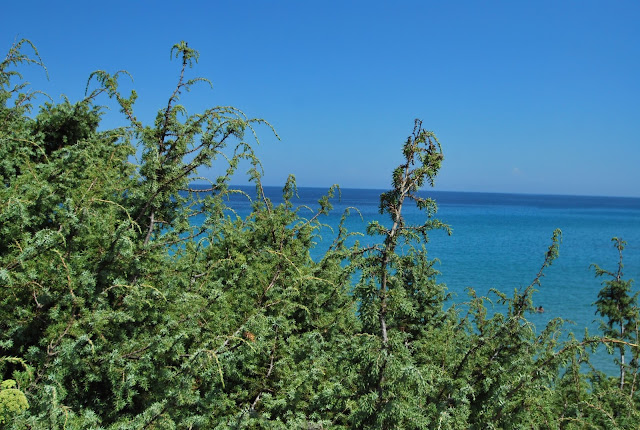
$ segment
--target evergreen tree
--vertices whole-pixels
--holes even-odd
[[[618,266],[615,273],[604,269],[595,264],[591,264],[597,277],[607,276],[611,278],[602,282],[604,286],[598,294],[598,299],[595,303],[597,309],[596,313],[607,319],[601,326],[604,335],[620,341],[616,346],[619,352],[620,389],[624,389],[625,381],[625,375],[629,370],[625,360],[626,343],[630,341],[638,342],[638,325],[640,318],[637,301],[638,293],[631,295],[632,280],[623,280],[623,252],[626,242],[620,238],[614,237],[612,241],[619,254]],[[634,355],[633,365],[637,374],[637,350]]]
[[[5,159],[2,190],[0,275],[3,285],[0,307],[0,354],[28,364],[33,373],[6,359],[0,368],[3,378],[13,377],[30,401],[29,414],[14,424],[51,428],[60,426],[125,428],[280,425],[327,422],[327,389],[316,391],[325,379],[340,391],[340,377],[333,372],[332,355],[356,324],[352,298],[347,293],[350,269],[341,265],[343,239],[338,238],[334,252],[316,264],[308,254],[321,218],[330,210],[329,195],[321,200],[315,216],[305,220],[291,201],[296,192],[293,178],[284,187],[285,204],[276,207],[265,197],[260,182],[260,164],[243,134],[264,121],[250,119],[233,107],[215,107],[191,116],[178,102],[180,95],[202,79],[187,79],[186,72],[198,58],[195,51],[182,42],[171,50],[182,61],[178,83],[152,127],[141,124],[134,114],[135,91],[125,98],[118,90],[119,74],[94,73],[91,80],[99,85],[78,103],[45,104],[34,119],[27,117],[24,103],[3,106],[2,148]],[[248,160],[257,191],[252,215],[244,220],[234,215],[224,201],[233,192],[227,183],[242,160]],[[93,102],[104,92],[116,101],[130,124],[123,128],[98,132],[101,110]],[[191,187],[199,167],[208,166],[217,158],[227,158],[228,165],[207,189]],[[32,60],[18,51],[28,43],[22,42],[12,49],[1,69],[4,86],[15,74],[7,67]],[[136,153],[134,143],[142,145],[142,164],[136,167],[127,160]],[[4,88],[3,101],[9,101],[13,90]],[[190,223],[193,216],[205,217],[203,222]]]
[[[425,184],[432,185],[443,159],[439,143],[433,133],[423,129],[421,121],[416,120],[413,132],[403,146],[404,162],[394,170],[392,177],[392,189],[380,196],[380,213],[390,216],[390,228],[376,222],[369,222],[367,234],[383,237],[383,243],[364,250],[362,259],[357,262],[362,274],[353,292],[359,303],[359,312],[362,322],[362,331],[354,348],[351,361],[357,369],[357,396],[351,418],[351,425],[358,428],[401,428],[405,427],[426,428],[429,424],[424,415],[429,376],[424,369],[425,353],[432,335],[438,326],[447,326],[448,315],[441,309],[446,295],[443,285],[436,283],[434,263],[426,258],[426,248],[418,243],[428,241],[428,231],[449,228],[433,217],[436,211],[435,201],[418,196],[418,190]],[[403,213],[404,205],[413,201],[418,208],[427,211],[427,220],[420,226],[407,225]],[[408,253],[398,252],[401,247],[408,247]]]

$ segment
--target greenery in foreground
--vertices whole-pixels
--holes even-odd
[[[601,335],[563,340],[561,320],[553,320],[539,332],[526,319],[545,269],[557,257],[561,234],[556,230],[531,284],[510,294],[492,292],[506,312],[487,313],[486,300],[471,291],[464,311],[451,305],[425,248],[429,230],[449,228],[435,218],[436,202],[418,196],[418,188],[432,184],[443,159],[439,141],[418,122],[402,148],[404,162],[392,172],[392,188],[380,197],[380,212],[389,216],[388,224],[370,222],[367,233],[378,240],[374,246],[349,245],[351,233],[340,227],[330,248],[319,262],[311,259],[309,251],[336,189],[330,189],[310,217],[304,218],[291,201],[297,192],[293,177],[283,187],[284,204],[274,205],[263,193],[260,178],[261,166],[251,150],[255,124],[267,124],[231,107],[215,107],[193,115],[178,103],[181,95],[202,80],[186,78],[198,55],[183,42],[171,50],[180,63],[177,85],[152,124],[142,124],[135,115],[136,92],[126,95],[118,91],[119,73],[96,72],[90,77],[87,98],[78,102],[45,103],[31,114],[34,97],[18,73],[20,66],[42,63],[28,40],[13,44],[0,66],[0,428],[222,428],[398,428],[485,429],[496,428],[637,429],[640,425],[638,385],[638,303],[622,273],[623,240],[613,239],[620,254],[617,271],[594,268],[607,279],[595,305],[604,321]],[[232,188],[227,184],[241,162],[251,165],[248,175],[256,187],[251,216],[239,218],[225,205]],[[603,342],[616,354],[620,375],[612,378],[589,366],[589,351]],[[116,102],[128,126],[109,130],[99,130],[103,103]],[[221,172],[206,192],[190,189],[199,168],[212,165]],[[402,208],[414,203],[426,213],[424,225],[407,225]],[[195,227],[188,221],[197,214],[206,220]],[[128,161],[137,154],[139,165]]]

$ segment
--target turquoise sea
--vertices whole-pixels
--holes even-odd
[[[453,229],[451,237],[441,230],[432,232],[427,246],[429,257],[438,259],[439,281],[446,283],[455,303],[463,303],[467,298],[467,287],[473,287],[479,295],[487,295],[492,287],[509,294],[515,289],[529,285],[539,270],[551,241],[552,232],[558,227],[563,231],[559,258],[546,271],[534,300],[536,306],[543,306],[545,313],[529,315],[529,319],[541,330],[551,318],[560,317],[569,321],[567,328],[581,338],[586,327],[595,335],[599,325],[599,316],[595,315],[595,301],[603,279],[595,278],[591,263],[612,271],[617,270],[618,253],[610,239],[616,235],[628,242],[624,254],[624,276],[640,281],[640,198],[507,194],[428,191],[423,194],[436,200],[439,209],[437,217]],[[347,223],[349,230],[364,232],[367,222],[375,219],[388,224],[388,219],[377,213],[381,190],[359,189],[342,189],[340,197],[332,200],[334,207],[332,215],[320,219],[328,227],[322,228],[314,254],[314,258],[319,258],[335,236],[334,231],[345,209],[354,208]],[[294,204],[317,209],[317,200],[328,190],[319,188],[299,188]],[[614,372],[611,356],[601,351],[594,360],[603,371]],[[405,215],[408,222],[418,224],[424,221],[425,215],[413,207],[406,207]],[[242,215],[249,213],[247,198],[234,197],[230,203]],[[275,202],[281,201],[281,188],[268,186],[264,192]],[[358,239],[363,243],[369,243],[376,239],[365,236]],[[311,210],[301,209],[302,216],[312,216]],[[251,195],[253,188],[245,188]],[[634,284],[634,291],[638,290],[638,284]]]

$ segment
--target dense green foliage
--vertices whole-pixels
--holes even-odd
[[[611,239],[619,253],[617,272],[612,272],[604,269],[593,263],[596,276],[607,276],[612,278],[603,282],[604,286],[598,295],[598,299],[595,303],[597,307],[597,313],[608,320],[602,323],[602,331],[605,336],[622,341],[615,344],[616,348],[619,352],[619,357],[616,361],[620,369],[620,388],[624,390],[626,373],[632,373],[632,386],[629,390],[634,391],[639,367],[638,358],[639,348],[632,348],[632,359],[630,365],[625,364],[625,353],[628,348],[628,341],[636,345],[640,343],[639,330],[639,318],[637,298],[639,293],[631,294],[632,280],[623,280],[623,256],[622,252],[626,244],[622,239],[615,237]]]
[[[85,100],[44,103],[32,116],[34,97],[17,72],[20,66],[42,63],[28,40],[14,44],[0,66],[0,379],[0,428],[310,428],[480,428],[639,428],[640,414],[636,384],[638,365],[638,307],[630,282],[622,279],[622,241],[616,241],[621,256],[617,273],[595,267],[597,275],[610,275],[596,303],[598,313],[607,319],[602,336],[563,337],[562,320],[553,320],[539,332],[526,319],[545,270],[557,257],[562,233],[553,231],[551,243],[531,284],[510,294],[492,292],[504,311],[488,312],[485,298],[471,290],[466,305],[452,306],[426,249],[429,230],[449,228],[435,217],[436,203],[417,194],[421,186],[432,185],[444,158],[438,139],[418,122],[401,150],[405,161],[392,172],[392,188],[380,198],[380,212],[389,216],[389,223],[370,222],[366,233],[380,240],[370,247],[348,240],[352,234],[341,224],[328,251],[318,261],[309,256],[323,216],[332,211],[331,200],[340,189],[331,187],[308,218],[293,204],[297,189],[292,176],[283,187],[283,204],[275,205],[262,191],[260,162],[253,153],[257,125],[272,131],[265,121],[249,118],[236,108],[221,106],[190,115],[179,97],[204,79],[186,77],[199,55],[183,41],[171,49],[180,63],[178,82],[153,124],[143,124],[135,114],[136,93],[122,94],[117,84],[122,73],[95,72],[90,78]],[[255,187],[250,216],[240,218],[228,206],[231,176],[244,164]],[[621,377],[610,377],[589,366],[589,350],[602,342],[620,353]],[[127,125],[110,131],[99,128],[104,110],[99,103],[116,103]],[[402,210],[411,203],[426,212],[424,225],[407,225]],[[191,186],[204,166],[220,169],[207,190]],[[623,359],[629,350],[633,359],[628,365]]]
[[[0,425],[8,424],[13,418],[13,416],[28,409],[28,402],[23,392],[15,388],[16,384],[15,380],[5,380],[0,385]]]

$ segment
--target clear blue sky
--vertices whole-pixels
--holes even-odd
[[[445,162],[435,188],[441,190],[640,196],[640,2],[636,1],[323,1],[59,1],[7,1],[2,8],[4,17],[1,32],[5,52],[16,37],[29,38],[36,44],[49,71],[50,81],[32,67],[26,75],[34,88],[45,91],[58,101],[63,93],[74,102],[82,97],[88,74],[97,69],[130,71],[140,97],[137,107],[138,116],[150,122],[169,95],[177,78],[178,63],[169,59],[171,45],[184,39],[202,55],[193,73],[213,80],[213,91],[204,86],[182,98],[190,113],[213,105],[232,105],[271,122],[283,139],[278,143],[266,128],[259,129],[266,185],[281,185],[289,173],[295,174],[300,186],[328,186],[336,182],[344,187],[387,188],[392,169],[401,161],[399,149],[411,130],[416,117],[437,134],[445,151]],[[116,121],[117,111],[112,111],[108,121]]]

